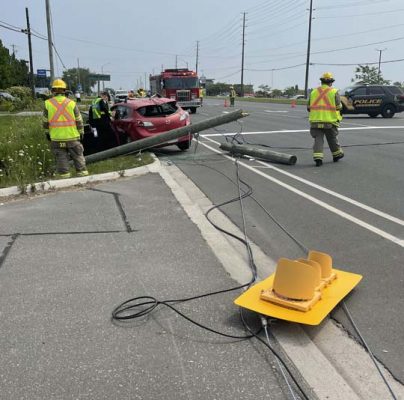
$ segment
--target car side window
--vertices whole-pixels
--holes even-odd
[[[383,89],[380,87],[371,87],[367,88],[369,89],[369,94],[372,95],[383,95],[384,93]]]
[[[356,89],[351,92],[351,96],[362,96],[367,94],[367,92],[366,87],[361,87]]]
[[[129,114],[130,116],[130,111],[127,107],[123,106],[117,106],[111,111],[115,111],[115,120],[119,120],[128,118]]]

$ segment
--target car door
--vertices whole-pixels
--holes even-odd
[[[127,138],[128,136],[131,137],[131,125],[132,121],[131,117],[132,111],[130,107],[123,105],[119,105],[112,108],[112,111],[114,116],[113,125],[118,135],[119,141],[120,143],[124,143],[128,141]]]
[[[366,109],[367,109],[366,103],[367,95],[367,90],[366,86],[361,86],[359,87],[354,89],[350,92],[348,97],[349,101],[352,105],[354,108],[356,113],[367,113]]]

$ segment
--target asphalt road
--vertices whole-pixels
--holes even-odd
[[[235,161],[226,157],[218,147],[220,143],[230,139],[236,134],[239,141],[271,146],[273,150],[297,155],[297,163],[293,166],[274,164],[245,159],[239,161],[239,176],[253,188],[253,196],[265,209],[251,199],[245,199],[244,206],[247,234],[265,253],[276,261],[279,257],[296,258],[304,256],[304,249],[314,249],[328,253],[333,257],[335,267],[364,275],[362,282],[347,298],[346,303],[359,329],[378,360],[386,366],[397,380],[404,384],[404,314],[402,310],[404,302],[404,209],[403,205],[404,191],[404,113],[391,119],[371,118],[364,116],[346,116],[341,124],[340,143],[344,146],[345,158],[334,164],[329,150],[325,147],[324,166],[315,169],[312,158],[312,140],[308,130],[307,113],[303,105],[292,108],[288,105],[238,102],[235,106],[251,113],[239,123],[234,123],[201,133],[198,145],[194,145],[187,153],[179,153],[168,148],[160,151],[159,158],[168,158],[182,169],[215,204],[237,196]],[[204,107],[191,117],[196,121],[231,110],[223,107],[224,100],[204,100]],[[239,204],[234,203],[221,209],[240,227],[242,220]],[[353,329],[341,308],[337,308],[331,315],[354,335]]]

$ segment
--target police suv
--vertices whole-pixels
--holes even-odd
[[[398,87],[387,85],[357,85],[345,88],[341,93],[340,91],[341,97],[342,109],[341,114],[368,114],[370,117],[375,118],[380,114],[385,118],[392,118],[394,114],[404,111],[404,90]]]

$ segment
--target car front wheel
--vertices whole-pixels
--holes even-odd
[[[180,150],[183,151],[188,150],[190,148],[191,142],[192,141],[182,141],[184,142],[179,142],[177,145]]]
[[[394,116],[395,112],[395,107],[393,105],[389,104],[383,108],[382,113],[383,118],[392,118]]]

